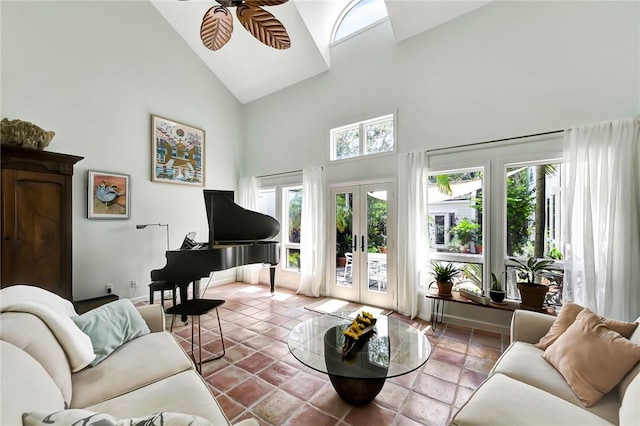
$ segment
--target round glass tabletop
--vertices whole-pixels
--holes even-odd
[[[342,331],[351,325],[352,318],[345,318],[329,315],[322,315],[303,321],[291,330],[288,340],[289,349],[292,355],[305,365],[315,370],[337,377],[353,379],[382,379],[404,375],[422,366],[427,360],[431,352],[430,342],[420,330],[400,320],[381,315],[377,319],[373,334],[365,340],[353,358],[342,360],[342,351],[345,339]]]

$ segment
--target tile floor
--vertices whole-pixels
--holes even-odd
[[[236,422],[248,417],[256,418],[262,425],[365,425],[373,419],[380,425],[446,425],[456,411],[486,377],[488,372],[508,344],[508,336],[444,323],[433,333],[429,323],[419,319],[413,320],[395,313],[393,315],[423,330],[433,346],[430,358],[424,366],[410,374],[387,380],[380,394],[372,403],[364,407],[352,407],[342,401],[335,392],[326,375],[305,367],[289,353],[287,343],[288,331],[301,321],[319,314],[304,308],[317,300],[280,289],[272,297],[266,286],[235,283],[209,288],[203,297],[225,299],[226,303],[219,309],[226,348],[225,358],[203,364],[203,376],[229,419]],[[221,349],[215,313],[201,317],[203,329],[203,357]],[[174,333],[186,351],[190,349],[191,326],[184,326],[177,318]],[[171,318],[167,317],[168,328]]]

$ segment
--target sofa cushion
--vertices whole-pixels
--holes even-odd
[[[0,339],[10,343],[26,352],[39,362],[60,390],[67,406],[71,402],[72,396],[71,369],[66,355],[47,325],[38,317],[29,313],[17,312],[5,312],[0,317]]]
[[[609,425],[613,424],[582,408],[568,402],[542,390],[501,374],[493,374],[483,383],[453,417],[451,424],[459,426],[484,426],[488,425],[497,426],[529,426],[538,426],[548,424],[573,426],[578,425]]]
[[[622,400],[625,394],[627,388],[630,384],[640,373],[640,362],[630,371],[620,383],[617,387],[617,391],[619,395],[620,400]],[[629,338],[630,341],[636,344],[640,345],[640,328],[636,328],[636,329]],[[640,316],[634,321],[640,323]]]
[[[197,416],[180,413],[163,412],[151,414],[143,417],[124,419],[117,418],[105,413],[97,413],[92,411],[81,409],[71,409],[54,412],[37,412],[25,413],[22,418],[22,426],[47,426],[52,424],[60,426],[71,425],[98,426],[120,426],[143,425],[184,426],[214,426],[210,422]]]
[[[0,341],[0,363],[2,370],[0,376],[0,418],[0,425],[21,425],[21,413],[37,410],[47,410],[54,411],[64,409],[65,405],[61,391],[39,362],[23,350],[5,341]]]
[[[230,424],[217,402],[200,376],[192,369],[156,382],[131,392],[85,408],[92,411],[108,413],[121,418],[132,417],[140,417],[153,412],[167,411],[191,414],[204,418],[217,426]]]
[[[167,332],[158,332],[139,337],[123,345],[97,366],[85,369],[72,375],[73,395],[70,408],[83,408],[126,393],[164,378],[192,368],[193,363],[171,334]]]
[[[151,332],[141,315],[129,299],[122,299],[101,306],[79,316],[72,317],[73,322],[86,334],[90,337],[96,357],[89,365],[96,366],[122,345],[127,342]]]
[[[585,309],[579,313],[574,323],[544,352],[543,357],[553,365],[563,376],[586,407],[592,406],[605,394],[611,391],[635,365],[640,359],[640,346],[633,343],[615,331],[611,330],[593,313]]]
[[[597,404],[589,408],[585,408],[580,400],[575,394],[562,375],[542,357],[543,352],[532,344],[521,342],[514,342],[505,351],[494,366],[492,372],[500,373],[549,393],[607,420],[612,423],[618,423],[619,398],[615,392],[611,392],[603,397]]]
[[[576,320],[577,316],[582,310],[587,309],[580,305],[570,302],[565,302],[562,307],[554,323],[547,334],[540,339],[536,346],[540,349],[544,350],[556,341],[571,325]],[[634,331],[639,326],[637,322],[632,323],[603,317],[599,317],[602,322],[609,328],[619,333],[625,338],[629,338]]]
[[[636,425],[640,416],[640,374],[637,373],[627,387],[621,402],[619,413],[619,424],[622,426],[629,426]]]

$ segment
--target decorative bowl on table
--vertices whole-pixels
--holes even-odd
[[[354,319],[350,326],[343,331],[344,339],[344,344],[342,350],[342,360],[348,360],[353,359],[358,352],[375,332],[374,327],[377,320],[368,312],[363,311]]]

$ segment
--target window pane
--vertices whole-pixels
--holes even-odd
[[[334,132],[334,141],[335,145],[336,159],[341,159],[359,156],[360,137],[359,126],[358,126]]]
[[[275,218],[276,216],[276,194],[275,189],[269,189],[267,190],[260,190],[258,197],[258,212],[268,215]]]
[[[533,256],[540,258],[549,257],[562,260],[561,222],[557,219],[561,218],[561,175],[562,169],[560,163],[548,163],[539,165],[507,167],[506,188],[507,193],[506,246],[507,256],[521,257],[526,258]]]
[[[300,243],[301,229],[301,218],[302,196],[302,189],[288,189],[286,197],[288,209],[288,242],[293,243]]]
[[[430,247],[432,252],[453,253],[460,253],[480,255],[482,251],[483,234],[482,225],[482,198],[483,174],[481,170],[473,170],[463,173],[447,173],[429,176],[428,201],[428,212]]]
[[[334,37],[334,41],[337,41],[387,16],[387,11],[383,0],[362,0],[354,5],[344,16],[337,29]]]
[[[393,119],[390,119],[380,122],[368,124],[365,127],[366,138],[365,149],[365,154],[369,154],[393,151],[394,140],[393,135]]]
[[[288,269],[292,269],[299,270],[300,268],[300,250],[298,249],[287,249],[287,267]]]

